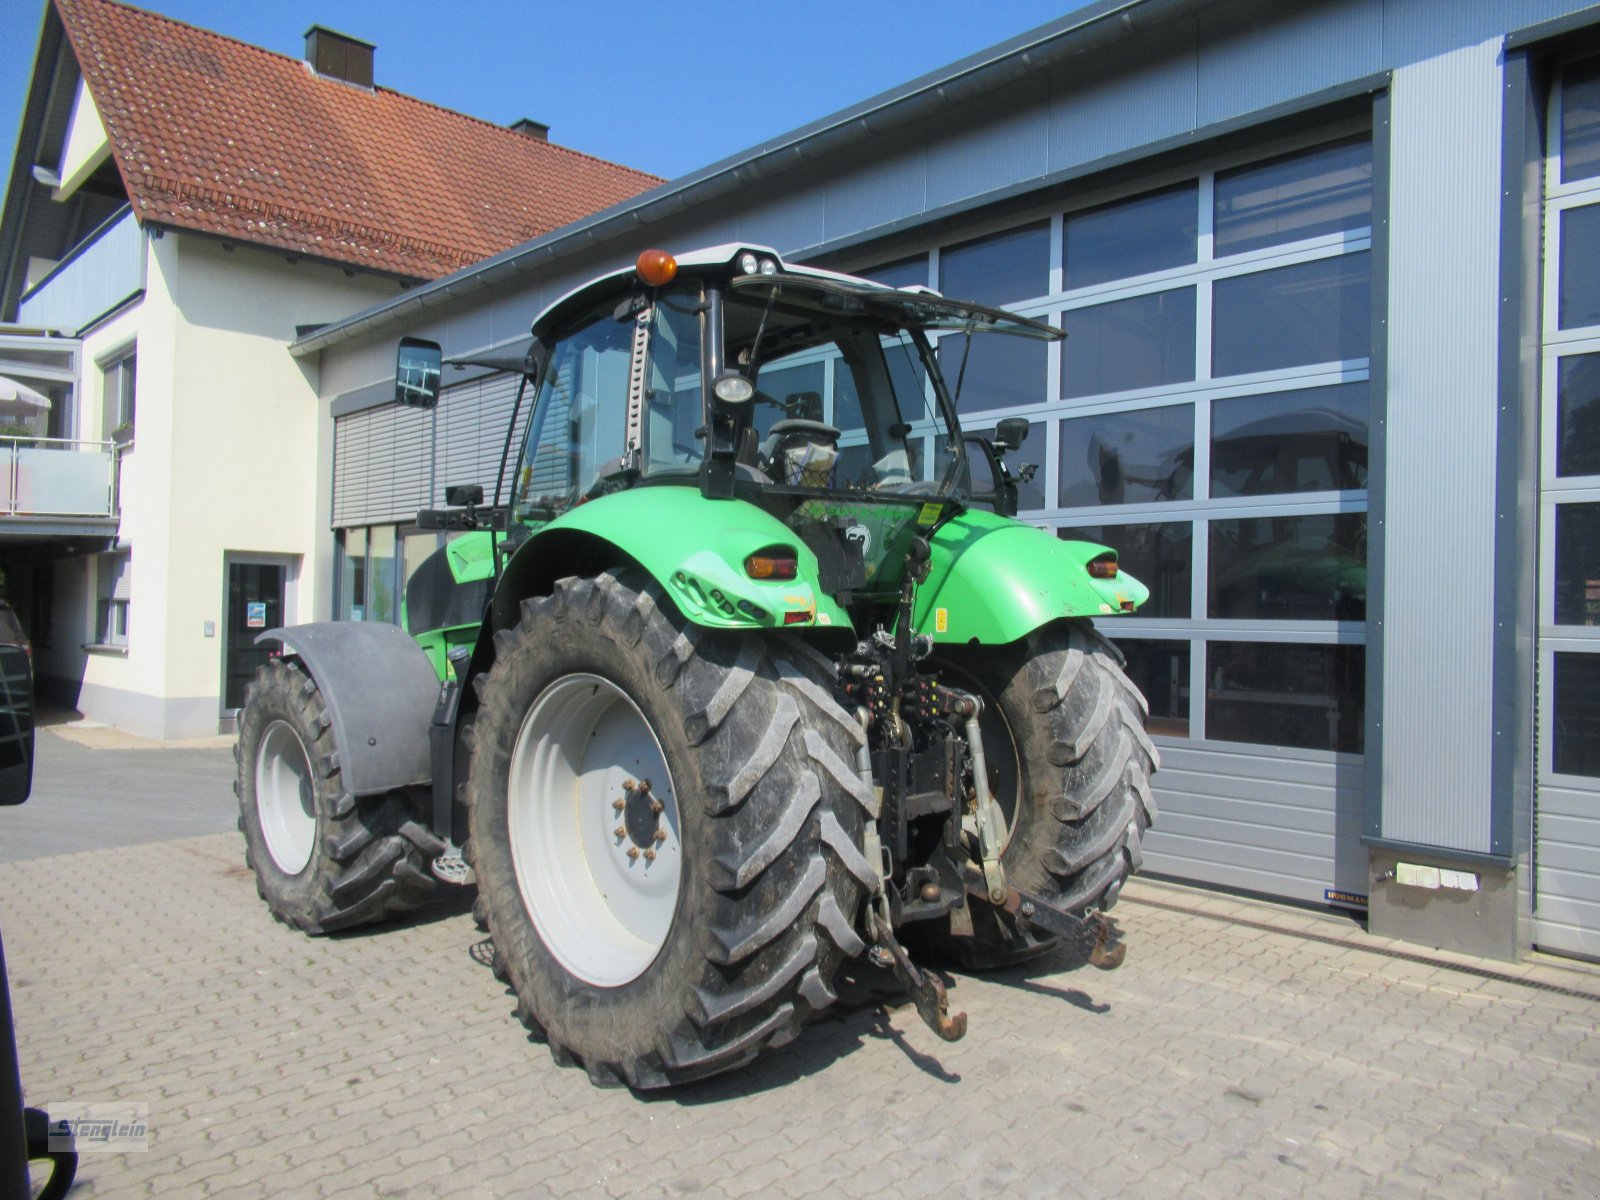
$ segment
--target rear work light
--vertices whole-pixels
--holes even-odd
[[[1110,555],[1102,555],[1090,561],[1087,565],[1087,571],[1093,577],[1100,579],[1115,579],[1118,575],[1118,563],[1115,557]]]
[[[798,566],[795,553],[787,547],[775,546],[756,551],[744,561],[745,572],[750,578],[765,580],[792,580],[796,578]]]

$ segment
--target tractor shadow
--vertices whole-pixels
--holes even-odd
[[[891,1042],[917,1070],[937,1084],[960,1085],[963,1076],[947,1068],[936,1052],[915,1046],[905,1031],[921,1023],[914,1006],[893,974],[861,959],[846,963],[833,983],[840,999],[787,1046],[763,1054],[744,1068],[664,1092],[636,1092],[636,1098],[649,1103],[669,1103],[692,1107],[740,1099],[781,1087],[825,1070],[874,1041]],[[1089,968],[1089,946],[1063,946],[1018,966],[982,971],[950,970],[918,963],[939,977],[951,991],[951,1010],[960,1012],[962,1005],[953,987],[964,978],[980,979],[1056,1000],[1095,1016],[1110,1012],[1111,1005],[1095,1001],[1086,990],[1038,981]]]
[[[382,937],[416,927],[422,927],[457,918],[472,911],[477,892],[475,887],[446,887],[416,910],[381,921],[345,930],[333,931],[326,935],[327,939],[334,942],[353,941]]]

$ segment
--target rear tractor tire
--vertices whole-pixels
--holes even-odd
[[[644,575],[625,571],[557,582],[551,595],[524,601],[519,627],[496,635],[496,663],[480,684],[470,788],[471,852],[499,969],[518,997],[518,1015],[561,1066],[582,1066],[596,1085],[653,1088],[683,1083],[732,1069],[795,1037],[805,1020],[835,1000],[830,983],[841,961],[864,950],[856,918],[875,875],[859,848],[871,795],[852,769],[861,730],[830,695],[827,664],[806,647],[765,634],[712,631],[687,622]]]
[[[316,683],[296,661],[274,658],[258,671],[240,714],[235,791],[240,807],[239,828],[245,839],[246,862],[255,872],[258,892],[276,918],[309,934],[321,935],[383,920],[420,908],[438,888],[429,863],[445,849],[421,818],[425,787],[356,798],[343,788],[332,726]]]
[[[1159,764],[1159,754],[1145,731],[1148,703],[1122,670],[1120,653],[1085,618],[1055,622],[999,650],[951,651],[935,663],[941,677],[981,695],[985,708],[980,720],[992,790],[1006,817],[1007,839],[1001,860],[1009,883],[1076,915],[1112,907],[1126,879],[1142,865],[1141,838],[1157,816],[1148,781]],[[942,927],[909,931],[923,948],[975,971],[1011,966],[1057,948],[1060,940],[1039,936],[1024,922],[980,899],[971,903],[972,936],[955,936]]]

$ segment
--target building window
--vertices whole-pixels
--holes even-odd
[[[995,306],[1020,302],[1046,294],[1049,287],[1049,225],[1040,223],[993,235],[948,248],[941,253],[939,271],[940,291],[949,296]]]
[[[125,647],[129,644],[129,613],[131,594],[131,552],[124,551],[99,556],[96,563],[97,583],[97,609],[93,643],[100,646]]]
[[[1070,290],[1196,263],[1198,222],[1197,182],[1189,181],[1182,185],[1068,215],[1064,227],[1064,257],[1065,287]]]
[[[1206,727],[1209,738],[1321,750],[1360,753],[1364,745],[1365,662],[1363,646],[1214,641],[1207,645]]]
[[[126,440],[132,437],[135,418],[136,372],[136,353],[131,349],[104,365],[102,384],[103,407],[102,422],[102,437],[108,440]]]
[[[1060,505],[1065,508],[1190,500],[1193,495],[1194,414],[1191,405],[1177,405],[1078,418],[1063,422],[1060,435]]]
[[[1552,691],[1553,728],[1552,733],[1553,771],[1559,774],[1600,777],[1600,655],[1577,653],[1555,653],[1553,657],[1554,676]]]
[[[1251,496],[1326,491],[1364,490],[1367,486],[1369,402],[1367,382],[1218,399],[1211,404],[1211,461],[1210,492],[1213,497]]]
[[[339,530],[336,536],[336,592],[334,606],[335,619],[379,621],[403,626],[405,588],[411,576],[428,556],[447,543],[448,537],[442,533],[410,527],[389,525]]]
[[[953,394],[957,395],[957,408],[961,415],[1036,404],[1047,383],[1047,345],[1038,339],[1009,336],[976,336],[969,338],[958,334],[943,336],[938,345],[940,367]]]
[[[1370,138],[1363,137],[1217,173],[1214,190],[1214,255],[1220,257],[1307,239],[1367,228],[1371,225],[1372,152]]]
[[[1371,285],[1368,253],[1337,256],[1218,280],[1213,291],[1213,375],[1217,377],[1368,358],[1371,340]]]
[[[1234,158],[1156,187],[1148,186],[977,239],[954,234],[947,245],[863,273],[896,286],[933,277],[945,295],[1001,306],[1058,324],[1068,336],[1057,348],[1015,348],[1001,338],[942,338],[940,361],[951,384],[967,359],[959,409],[968,430],[987,429],[1002,412],[1030,420],[1029,446],[1016,460],[1043,459],[1044,469],[1020,495],[1023,518],[1065,537],[1113,547],[1125,569],[1150,588],[1149,601],[1132,616],[1103,621],[1151,703],[1150,729],[1161,735],[1360,754],[1364,735],[1367,497],[1371,412],[1373,153],[1369,134],[1333,138],[1267,159]],[[1564,393],[1561,453],[1580,471],[1600,456],[1600,370],[1592,381],[1573,370]],[[1587,577],[1578,543],[1591,534],[1576,513],[1566,518],[1568,575]],[[1600,275],[1581,264],[1566,272],[1575,295]],[[1600,148],[1600,115],[1587,120]],[[1589,108],[1600,114],[1600,81]]]

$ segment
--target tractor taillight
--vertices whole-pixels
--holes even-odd
[[[753,553],[745,560],[744,567],[746,574],[753,579],[770,580],[794,580],[797,576],[798,564],[793,552],[785,547],[770,547]]]
[[[649,249],[642,252],[637,259],[636,270],[642,282],[651,287],[663,287],[675,278],[678,269],[676,261],[671,255],[664,251],[656,249]]]
[[[1093,559],[1087,565],[1088,574],[1099,579],[1115,579],[1118,575],[1118,563],[1115,557],[1108,554]]]

